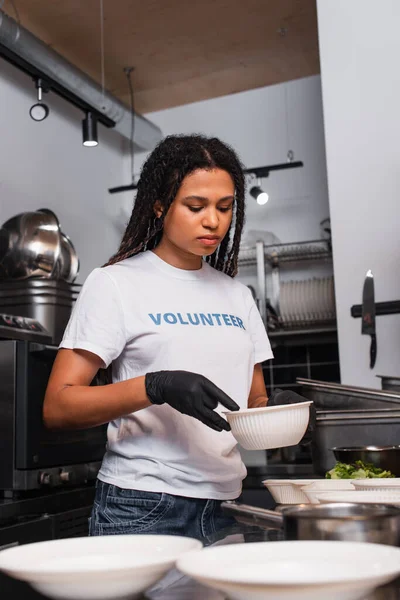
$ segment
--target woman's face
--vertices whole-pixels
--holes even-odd
[[[231,225],[234,197],[234,184],[230,174],[220,168],[211,170],[199,169],[185,177],[175,198],[164,220],[162,245],[174,246],[179,250],[199,256],[211,255],[226,235]],[[162,211],[156,211],[158,217]]]

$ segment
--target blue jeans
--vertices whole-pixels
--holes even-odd
[[[182,497],[168,494],[125,489],[97,480],[95,498],[91,516],[89,520],[89,535],[148,534],[176,535],[196,538],[201,540],[205,543],[221,530],[232,526],[236,523],[234,519],[223,514],[220,501]]]

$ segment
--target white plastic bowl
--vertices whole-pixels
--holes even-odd
[[[181,557],[177,563],[177,568],[185,574],[210,587],[221,591],[233,600],[353,600],[363,598],[375,588],[396,578],[400,573],[400,548],[379,544],[338,541],[281,541],[272,543],[268,542],[237,544],[204,549]]]
[[[308,425],[311,400],[300,403],[287,405],[246,409],[224,413],[231,427],[232,433],[235,438],[242,447],[248,450],[270,449],[297,445],[305,434]]]
[[[320,479],[322,480],[317,480],[310,484],[306,485],[301,488],[302,491],[306,496],[309,502],[313,504],[319,504],[318,495],[335,491],[340,491],[344,492],[349,491],[354,491],[353,480],[341,479]]]
[[[362,490],[360,491],[354,490],[355,491],[346,490],[348,491],[317,492],[317,497],[320,503],[340,502],[384,504],[388,504],[400,506],[400,490],[394,490],[388,491],[373,489],[375,490],[366,491]]]
[[[152,586],[172,568],[181,555],[202,548],[202,543],[195,539],[176,536],[142,535],[113,535],[103,536],[73,538],[28,544],[0,551],[0,570],[17,579],[27,582],[35,589],[48,597],[60,600],[116,600],[127,597],[132,598]]]
[[[400,490],[400,478],[384,478],[380,479],[376,478],[370,479],[359,479],[354,480],[354,488],[357,490],[362,490],[367,491],[372,490],[391,491]]]
[[[262,483],[269,491],[277,504],[298,504],[309,503],[309,499],[303,491],[303,487],[311,483],[316,480],[296,480],[271,479],[269,480],[264,480]]]

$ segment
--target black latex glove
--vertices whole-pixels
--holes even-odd
[[[309,401],[308,399],[290,390],[283,390],[276,388],[269,398],[267,406],[273,406],[293,404]],[[301,445],[307,445],[311,443],[316,426],[316,412],[313,402],[310,406],[310,417],[308,426],[305,434],[300,442]]]
[[[199,374],[185,371],[159,371],[146,374],[145,379],[146,392],[149,399],[153,404],[161,404],[166,403],[178,411],[199,420],[209,427],[217,431],[230,431],[230,427],[227,421],[214,410],[220,402],[228,410],[236,411],[240,408],[233,400],[207,378]]]

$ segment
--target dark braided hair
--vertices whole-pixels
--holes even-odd
[[[164,219],[185,177],[198,169],[223,169],[231,175],[235,189],[234,215],[230,229],[216,251],[205,259],[212,267],[233,277],[237,274],[238,253],[241,235],[244,223],[244,206],[245,184],[243,168],[238,157],[232,148],[215,137],[211,138],[200,135],[171,135],[161,141],[147,159],[142,168],[137,188],[137,196],[131,216],[117,253],[110,258],[107,265],[111,265],[144,251],[154,249],[161,240]],[[157,200],[160,204],[163,212],[161,217],[156,217],[154,207]],[[230,238],[233,229],[233,239]]]

